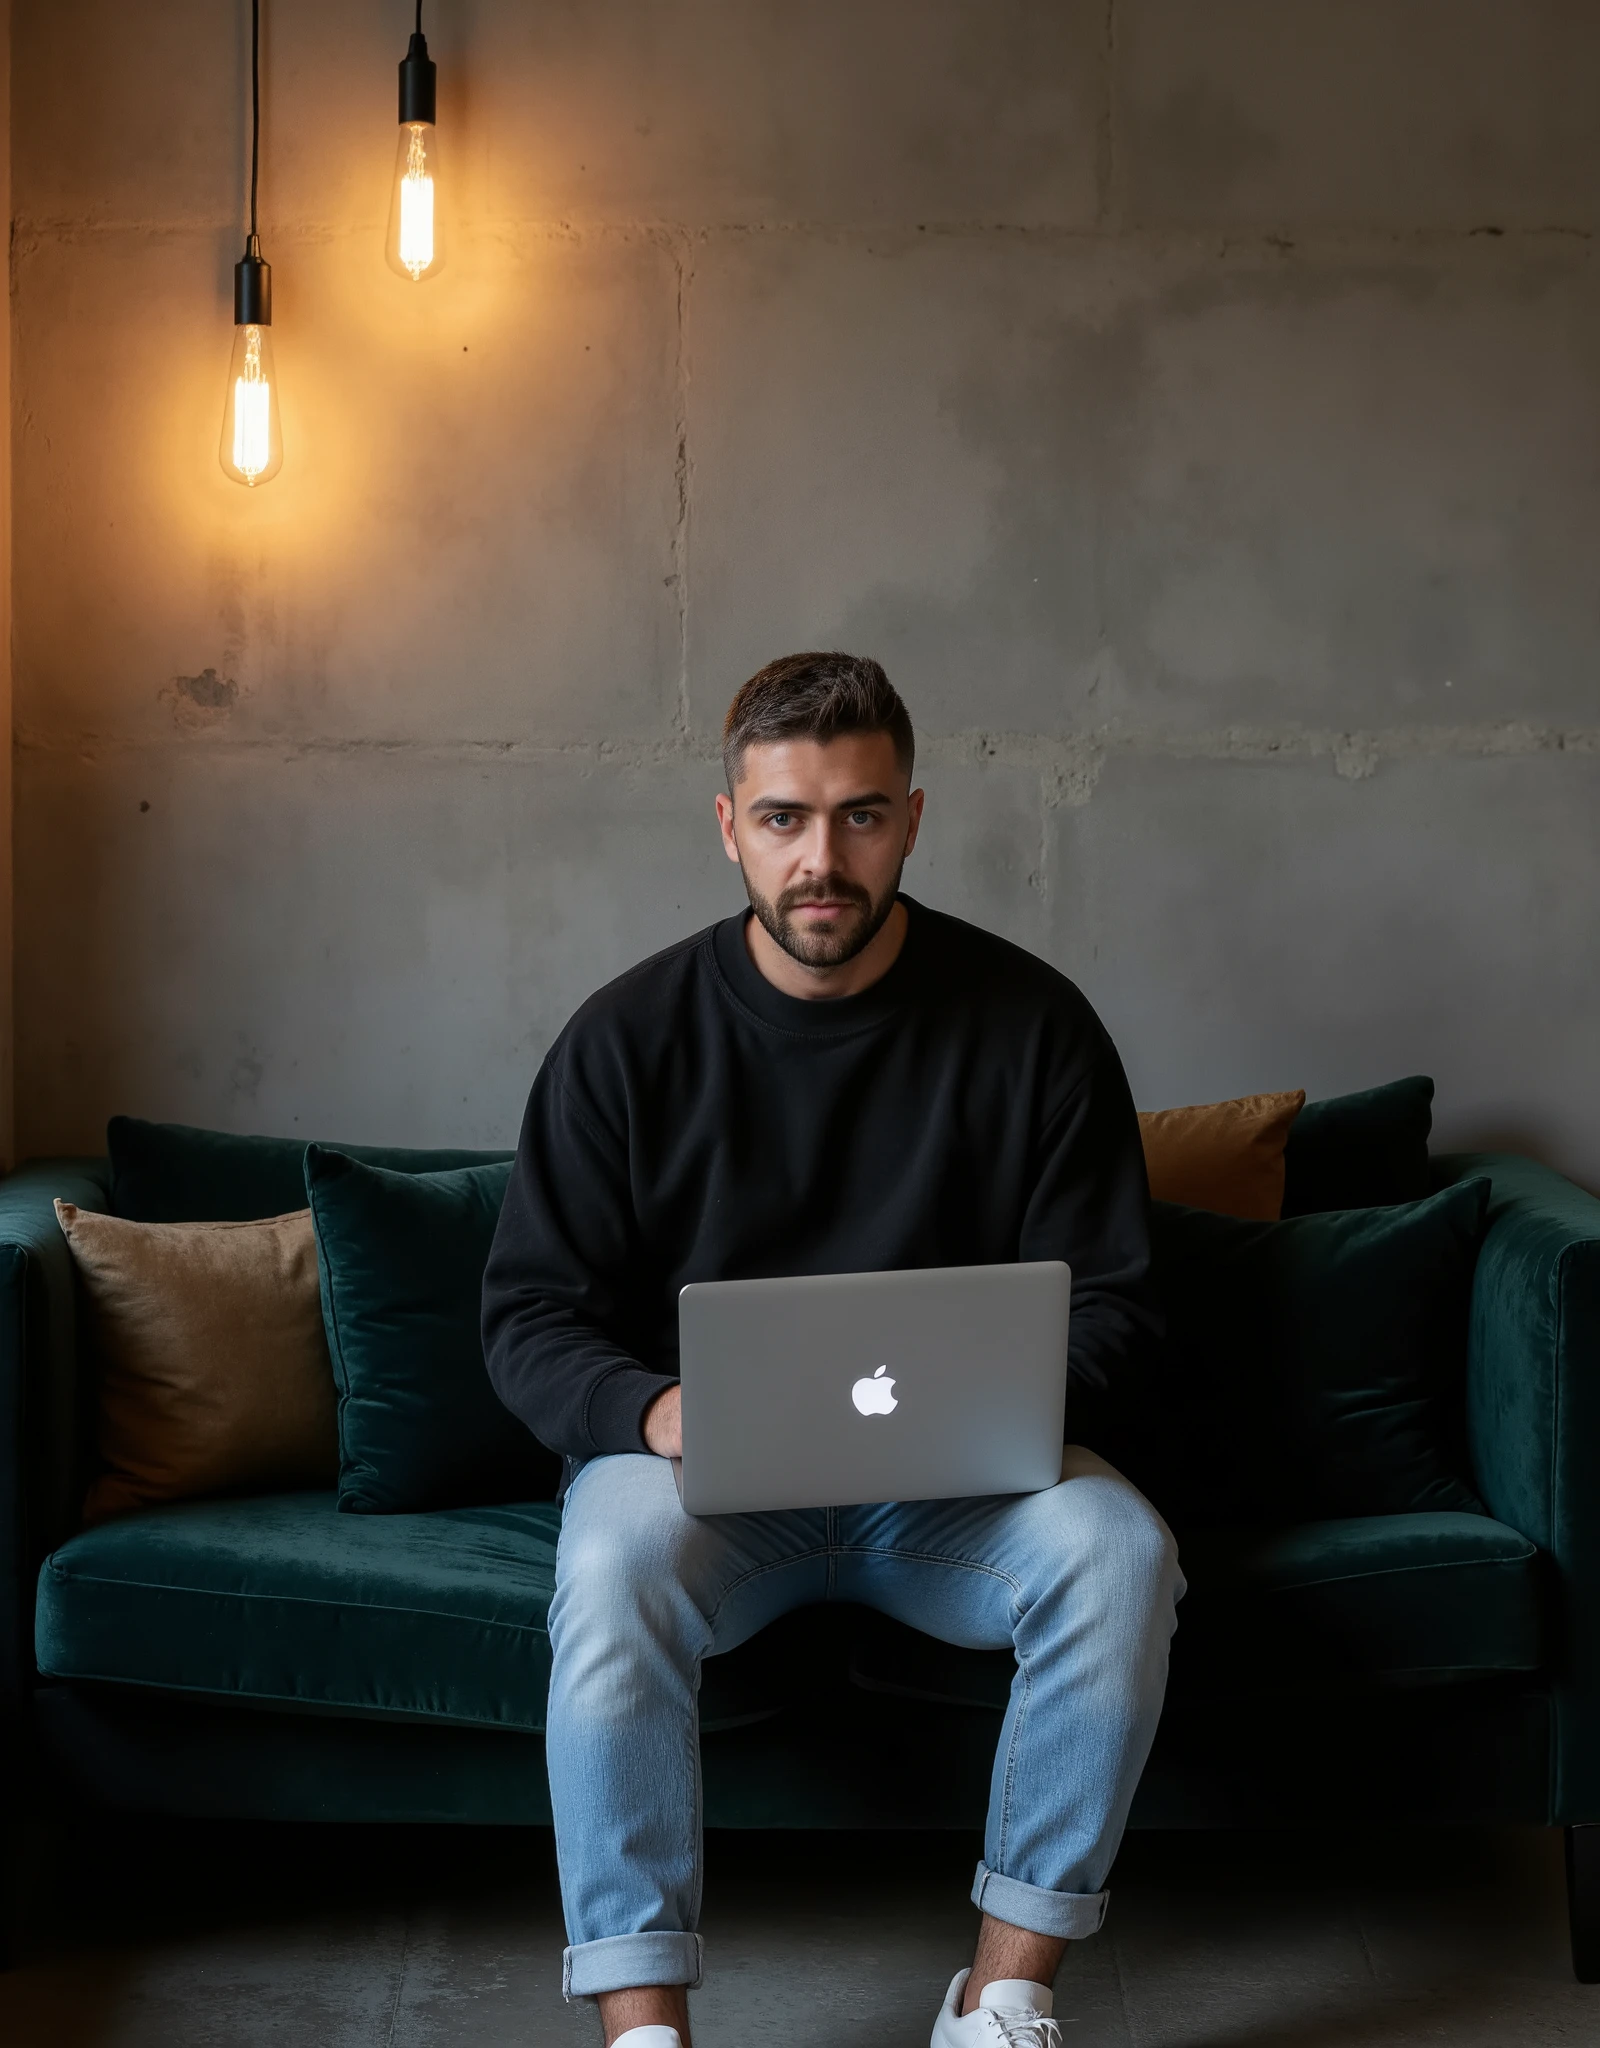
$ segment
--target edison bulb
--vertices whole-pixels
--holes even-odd
[[[278,473],[283,461],[279,394],[270,326],[247,323],[236,326],[228,380],[219,456],[224,471],[236,481],[251,487],[267,482]]]
[[[439,189],[440,161],[437,131],[432,121],[402,121],[399,132],[387,242],[387,256],[391,269],[415,282],[436,275],[443,266],[444,254]]]

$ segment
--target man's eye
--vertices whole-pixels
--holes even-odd
[[[768,813],[768,824],[782,828],[786,826],[791,822],[791,814],[780,812]]]
[[[850,822],[855,825],[866,826],[876,822],[876,814],[869,811],[856,811],[850,814]]]

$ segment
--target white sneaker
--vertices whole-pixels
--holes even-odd
[[[630,2029],[616,2039],[611,2048],[683,2048],[678,2030],[669,2026],[653,2024]]]
[[[1024,1980],[995,1980],[984,1988],[977,2009],[963,2017],[961,2007],[970,1970],[962,1970],[952,1982],[931,2037],[930,2048],[1061,2048],[1061,2031],[1052,2016],[1054,1998],[1049,1988]]]

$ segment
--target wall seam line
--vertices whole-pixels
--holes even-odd
[[[551,216],[485,216],[477,227],[486,237],[521,231],[574,242],[589,238],[759,236],[847,241],[889,236],[962,239],[1000,236],[1025,241],[1151,251],[1284,254],[1294,252],[1455,249],[1466,245],[1499,244],[1512,248],[1551,242],[1593,243],[1600,226],[1556,221],[1510,224],[1443,224],[1402,226],[1356,221],[1318,223],[1287,237],[1282,227],[1262,222],[1197,221],[1127,225],[1040,220],[960,219],[689,221],[659,217],[575,221]],[[224,231],[227,224],[200,217],[184,220],[40,218],[16,215],[11,223],[14,250],[25,257],[33,244],[139,236],[161,241],[204,240]],[[276,242],[331,244],[367,234],[369,227],[318,221],[265,222],[262,234]]]
[[[673,553],[678,641],[678,668],[674,725],[687,741],[691,731],[689,672],[689,551],[692,496],[692,464],[689,433],[688,386],[688,299],[692,270],[692,243],[686,234],[673,240],[677,285],[675,314],[676,338],[674,373],[675,405],[675,463],[676,509],[673,539]]]
[[[1097,187],[1096,228],[1103,233],[1110,232],[1117,209],[1117,184],[1120,173],[1117,127],[1118,0],[1105,0],[1101,52],[1102,98],[1096,156],[1096,179]]]
[[[941,765],[1009,765],[1046,770],[1048,806],[1079,801],[1080,778],[1092,778],[1107,757],[1254,762],[1329,760],[1346,779],[1362,780],[1387,758],[1506,759],[1555,754],[1581,758],[1600,757],[1600,727],[1554,727],[1488,723],[1471,726],[1273,729],[1243,726],[1204,729],[1095,727],[1053,734],[955,729],[921,730],[918,735],[918,757]],[[720,758],[716,738],[679,731],[659,738],[553,741],[501,739],[443,741],[395,738],[232,736],[219,729],[139,736],[122,734],[53,734],[18,726],[16,750],[39,756],[76,754],[89,767],[101,756],[170,755],[305,758],[392,756],[470,762],[490,759],[640,768],[694,760],[710,764]]]

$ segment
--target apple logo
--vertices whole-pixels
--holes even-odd
[[[893,1390],[895,1383],[894,1378],[886,1378],[887,1366],[881,1364],[874,1375],[857,1380],[851,1389],[852,1400],[857,1410],[863,1415],[888,1415],[899,1405]]]

